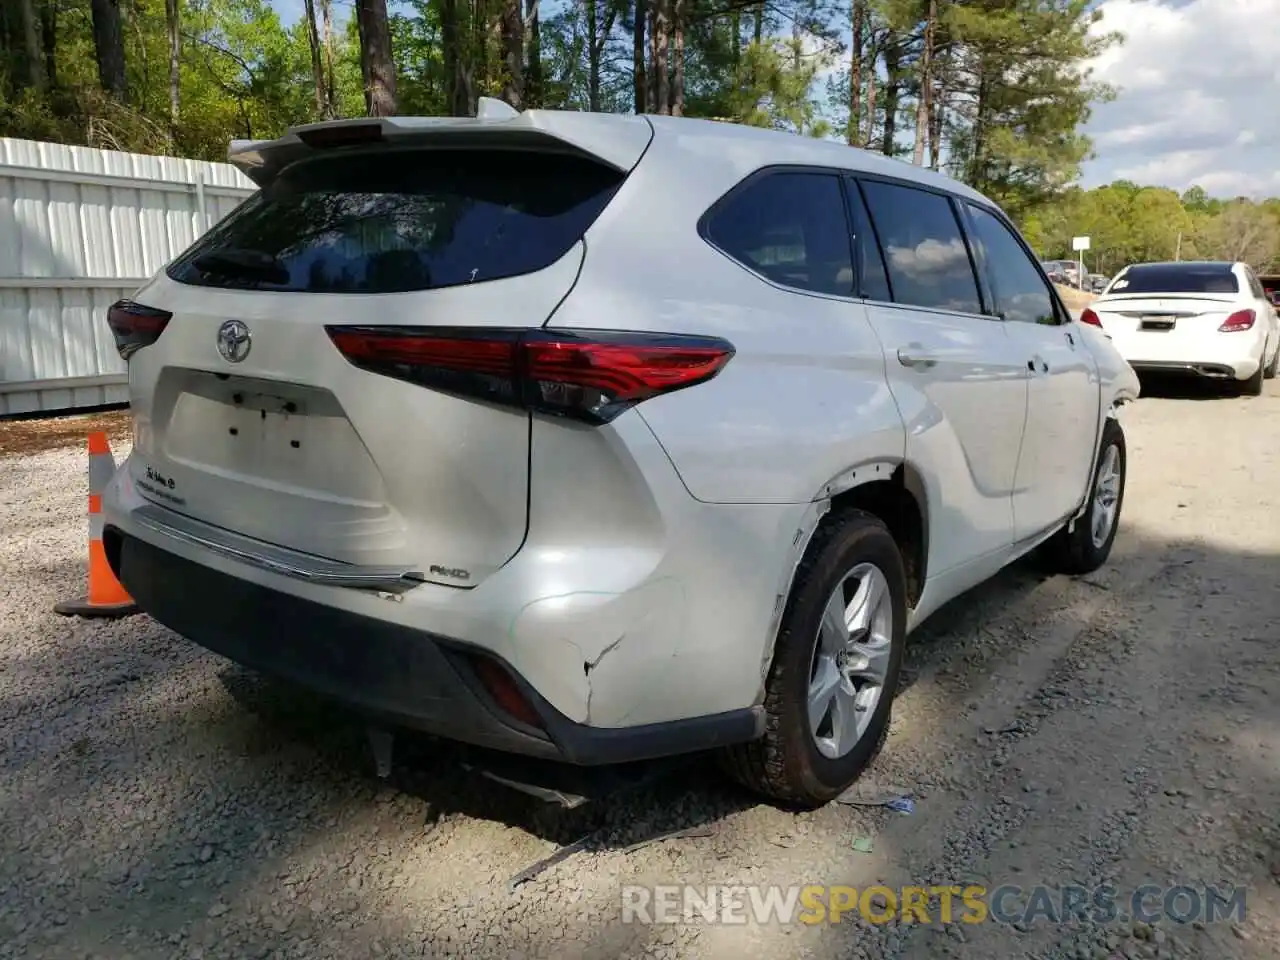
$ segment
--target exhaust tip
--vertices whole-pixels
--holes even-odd
[[[1207,364],[1203,364],[1196,367],[1197,372],[1203,376],[1215,379],[1225,379],[1231,377],[1234,373],[1228,368],[1216,365]]]

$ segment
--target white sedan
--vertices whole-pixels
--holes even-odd
[[[1280,361],[1280,318],[1251,268],[1242,262],[1168,262],[1135,264],[1120,271],[1103,294],[1081,313],[1081,322],[1101,327],[1112,339],[1117,349],[1136,371],[1181,373],[1239,383],[1248,395],[1261,395],[1264,379],[1274,378]]]

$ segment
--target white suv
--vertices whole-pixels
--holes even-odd
[[[501,750],[588,766],[718,748],[747,785],[783,801],[817,806],[841,793],[871,759],[886,733],[906,635],[940,605],[1041,544],[1062,570],[1095,569],[1109,554],[1123,497],[1126,444],[1115,411],[1138,395],[1137,378],[1099,330],[1072,321],[1026,245],[990,200],[948,178],[857,149],[748,127],[679,118],[506,111],[477,118],[356,120],[299,127],[275,141],[234,145],[231,157],[263,188],[127,301],[112,307],[109,324],[129,365],[136,446],[105,497],[107,551],[114,570],[145,611],[183,635],[238,662],[306,684],[382,720]]]

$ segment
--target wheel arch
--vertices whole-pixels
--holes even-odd
[[[1070,532],[1088,509],[1091,494],[1096,477],[1096,472],[1100,459],[1105,430],[1108,420],[1114,421],[1122,428],[1120,421],[1120,411],[1122,407],[1135,401],[1136,397],[1116,395],[1103,408],[1099,417],[1097,430],[1093,448],[1093,455],[1087,481],[1080,504],[1067,521],[1067,528]]]
[[[903,557],[906,575],[908,604],[913,608],[921,596],[927,576],[929,545],[928,507],[923,478],[911,464],[903,462],[886,478],[869,480],[841,492],[831,498],[831,514],[851,509],[860,509],[877,517],[886,524],[898,545]]]
[[[929,521],[927,488],[921,473],[908,461],[876,461],[852,469],[822,487],[813,501],[813,507],[797,532],[784,581],[780,585],[761,669],[762,686],[773,658],[779,626],[794,589],[797,572],[818,530],[848,510],[859,509],[871,514],[885,523],[901,550],[906,571],[908,606],[913,609],[922,594],[928,571],[929,541]]]
[[[923,475],[908,460],[868,462],[851,469],[825,485],[816,499],[825,499],[829,507],[820,522],[833,514],[849,509],[860,509],[877,517],[886,524],[902,552],[907,574],[909,604],[914,607],[921,594],[927,575],[927,561],[929,550],[928,499]],[[815,524],[806,539],[802,557],[819,524]]]

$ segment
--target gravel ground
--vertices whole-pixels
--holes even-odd
[[[1252,399],[1154,393],[1127,411],[1131,478],[1113,561],[1086,579],[1043,578],[1021,564],[942,611],[914,638],[888,744],[866,782],[909,789],[918,803],[913,816],[840,804],[799,816],[754,802],[700,763],[639,791],[566,813],[460,772],[446,748],[411,742],[385,785],[373,778],[360,724],[303,693],[261,679],[186,643],[142,616],[107,624],[60,619],[49,608],[81,591],[84,573],[84,452],[73,448],[0,458],[0,919],[0,956],[31,958],[189,958],[540,957],[787,958],[936,957],[1276,957],[1280,949],[1280,639],[1273,617],[1280,608],[1280,455],[1275,442],[1280,392],[1270,383],[1267,397]],[[958,925],[622,925],[620,883],[1002,884],[1247,885],[1247,915],[1241,923]],[[588,848],[510,891],[510,876],[584,834]],[[703,826],[702,835],[626,849],[655,830]]]

